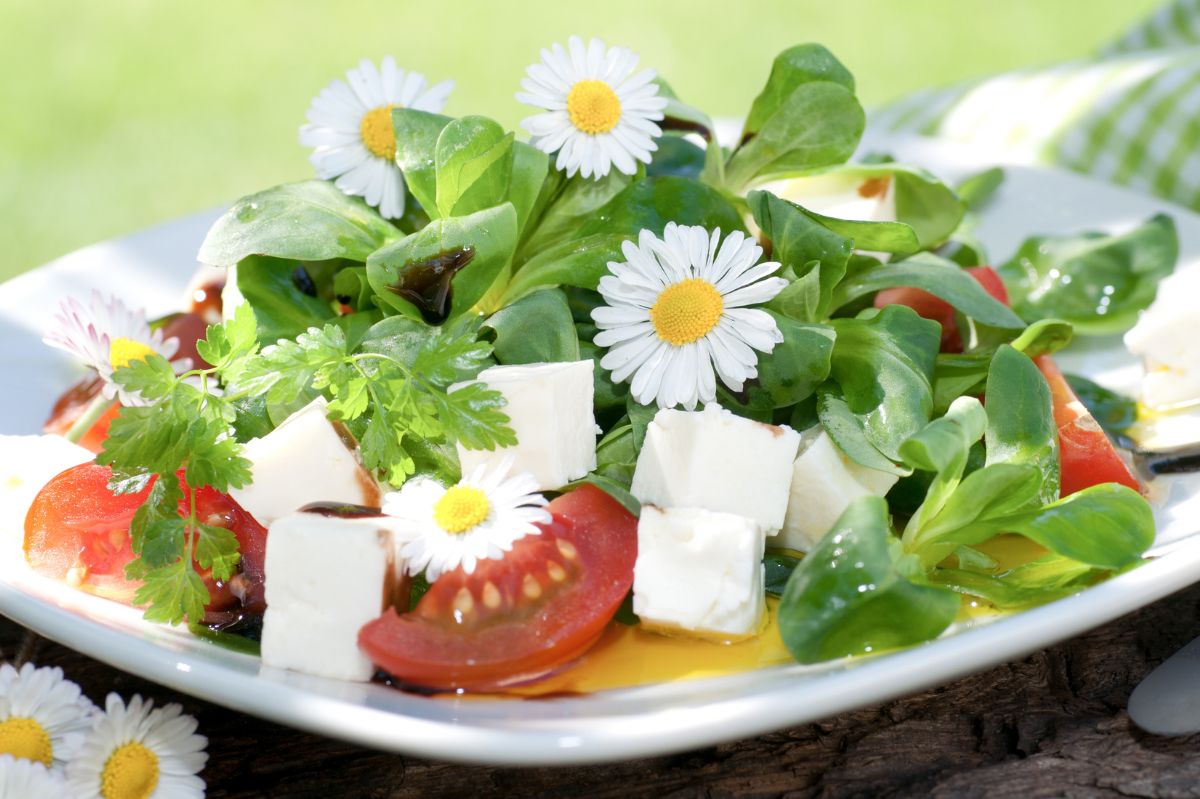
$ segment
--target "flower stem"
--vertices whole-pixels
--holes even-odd
[[[73,443],[77,443],[95,424],[107,411],[112,404],[112,401],[99,394],[91,402],[83,414],[76,420],[65,434],[65,438]]]

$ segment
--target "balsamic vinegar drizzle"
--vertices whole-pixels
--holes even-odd
[[[475,248],[471,246],[444,250],[429,258],[406,263],[398,269],[396,281],[387,286],[388,290],[407,300],[417,307],[426,323],[437,325],[444,322],[449,315],[452,293],[451,281],[455,274],[469,264],[475,256]]]

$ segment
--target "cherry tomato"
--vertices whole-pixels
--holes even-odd
[[[1034,359],[1049,385],[1052,394],[1054,419],[1059,433],[1061,484],[1060,494],[1064,496],[1098,484],[1113,482],[1141,491],[1142,487],[1103,430],[1074,393],[1051,356],[1043,355]]]
[[[130,605],[140,582],[126,580],[124,569],[133,558],[128,529],[136,509],[143,503],[150,489],[135,494],[113,495],[107,486],[112,471],[107,467],[89,463],[70,468],[52,479],[36,497],[26,517],[24,547],[28,561],[35,571]],[[266,531],[230,498],[208,487],[196,491],[197,515],[204,523],[233,530],[241,546],[242,597],[236,596],[232,585],[216,581],[205,571],[200,572],[210,592],[209,610],[227,610],[241,598],[245,609],[262,611],[262,570]],[[185,512],[187,490],[180,512]]]
[[[934,295],[923,290],[910,287],[898,287],[880,291],[876,296],[874,304],[877,309],[887,305],[898,304],[909,306],[924,318],[939,322],[942,326],[941,352],[962,352],[963,346],[957,325],[956,312],[950,304]],[[999,275],[990,266],[979,266],[964,270],[980,283],[989,294],[1002,303],[1008,304],[1007,292]]]
[[[393,608],[361,629],[358,643],[375,664],[402,682],[436,688],[490,690],[540,677],[576,659],[595,643],[631,588],[637,545],[637,519],[608,494],[593,486],[585,485],[551,502],[552,523],[542,526],[542,534],[521,538],[504,558],[481,561],[469,576],[461,568],[440,577],[410,613],[399,614]]]

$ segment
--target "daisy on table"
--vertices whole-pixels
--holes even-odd
[[[347,82],[336,80],[314,97],[307,113],[308,123],[300,127],[300,143],[314,148],[310,158],[320,178],[335,180],[335,185],[346,194],[362,197],[385,217],[395,219],[403,215],[405,207],[405,186],[401,170],[395,163],[396,144],[391,112],[396,108],[407,108],[434,113],[440,113],[453,87],[453,81],[444,81],[427,88],[424,75],[398,68],[393,58],[387,55],[378,69],[371,60],[363,59],[357,68],[347,71]]]
[[[390,493],[383,498],[382,512],[399,520],[395,532],[401,544],[400,555],[407,561],[409,573],[414,575],[424,571],[429,582],[461,566],[467,574],[473,573],[479,560],[502,558],[512,547],[514,542],[528,535],[540,535],[538,524],[548,524],[552,517],[544,508],[549,502],[537,490],[537,481],[529,474],[508,475],[512,462],[511,455],[493,469],[480,466],[454,486],[447,488],[428,478],[420,478],[407,482],[400,491]]]
[[[566,50],[556,42],[549,50],[542,49],[540,63],[529,66],[516,99],[545,111],[525,119],[521,124],[531,135],[530,143],[548,154],[558,153],[555,167],[571,177],[578,173],[587,178],[601,179],[615,166],[623,174],[635,174],[638,161],[649,164],[663,130],[655,123],[663,119],[668,100],[658,95],[654,69],[636,71],[638,56],[625,48],[607,46],[595,37],[585,46],[579,37],[570,37]]]
[[[39,763],[47,769],[59,771],[74,757],[95,721],[96,707],[82,694],[78,685],[64,678],[62,670],[56,667],[37,668],[32,663],[24,663],[19,670],[8,664],[0,665],[0,753],[17,759]]]
[[[680,405],[689,410],[716,399],[716,377],[733,391],[741,391],[746,380],[757,377],[758,352],[768,354],[784,339],[772,315],[753,307],[768,302],[789,284],[784,278],[771,276],[781,268],[779,262],[759,262],[764,250],[739,230],[731,233],[721,242],[720,231],[667,223],[661,239],[648,230],[642,230],[637,243],[626,241],[621,248],[627,262],[608,264],[610,274],[601,278],[598,289],[606,303],[591,312],[599,331],[593,343],[608,350],[599,365],[611,371],[614,382],[631,381],[631,393],[638,403],[668,408]]]
[[[105,297],[95,290],[87,307],[75,297],[65,299],[52,327],[42,340],[47,344],[70,353],[95,370],[103,382],[102,397],[110,401],[118,397],[122,405],[133,406],[145,404],[140,396],[121,387],[111,379],[117,369],[156,353],[170,361],[178,375],[192,369],[190,358],[176,358],[180,342],[174,337],[165,339],[161,330],[152,330],[144,311],[131,309],[115,296]]]
[[[67,769],[67,784],[74,799],[203,799],[206,785],[198,775],[207,762],[206,737],[195,734],[197,722],[194,717],[183,714],[179,705],[173,704],[155,710],[152,702],[135,695],[127,706],[116,694],[109,693],[105,711]]]

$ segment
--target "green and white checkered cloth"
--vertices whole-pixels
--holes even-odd
[[[871,122],[876,129],[914,132],[978,145],[1018,162],[1056,165],[1152,193],[1194,209],[1200,209],[1200,0],[1176,0],[1156,12],[1093,58],[1048,68],[1023,70],[945,88],[920,92],[876,111]]]

